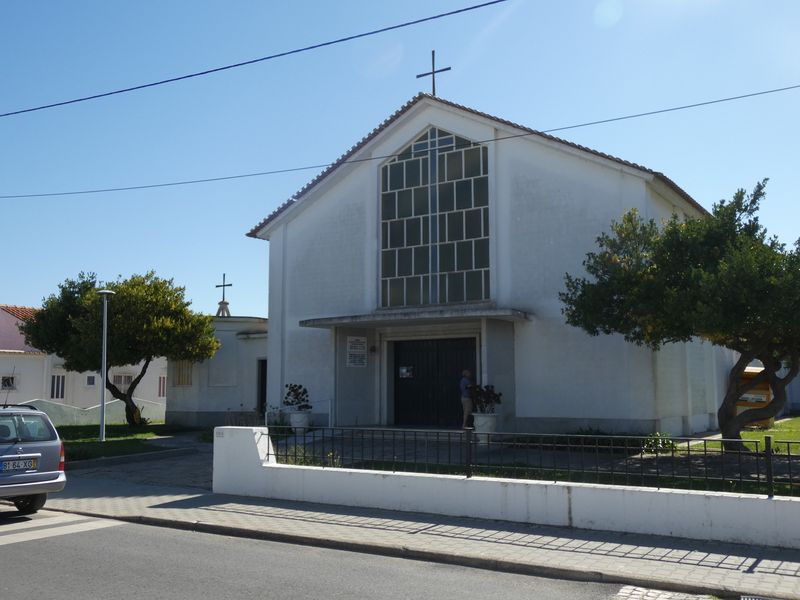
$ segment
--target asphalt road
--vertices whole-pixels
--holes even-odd
[[[45,511],[31,517],[19,517],[11,506],[0,504],[0,598],[57,598],[61,600],[124,599],[282,599],[410,599],[463,600],[470,597],[483,600],[550,599],[594,600],[619,597],[620,585],[564,581],[317,548],[159,528]]]

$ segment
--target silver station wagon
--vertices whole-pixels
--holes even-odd
[[[19,512],[26,514],[36,513],[45,504],[48,493],[62,490],[67,482],[64,470],[64,448],[55,428],[46,414],[31,406],[21,405],[4,405],[0,403],[0,498],[13,502]]]

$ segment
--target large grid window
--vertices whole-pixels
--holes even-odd
[[[465,302],[489,299],[489,240],[488,155],[487,148],[433,126],[391,161],[383,166],[381,172],[381,307],[395,307]]]

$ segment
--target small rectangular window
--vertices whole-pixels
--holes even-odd
[[[88,387],[94,387],[96,383],[96,376],[94,375],[87,375],[85,385]]]
[[[175,379],[174,386],[192,386],[192,363],[189,361],[183,360],[175,362]]]
[[[158,379],[158,398],[166,398],[166,375],[161,375]]]
[[[15,376],[2,376],[0,379],[0,390],[8,391],[17,389],[16,384],[16,380]]]
[[[51,377],[51,388],[50,399],[64,399],[65,378],[65,374],[53,374]]]

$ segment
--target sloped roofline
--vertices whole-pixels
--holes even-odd
[[[417,104],[426,99],[520,130],[535,136],[567,146],[620,164],[649,174],[663,183],[701,213],[708,214],[706,210],[684,190],[664,174],[641,165],[530,128],[505,119],[488,114],[442,98],[425,93],[419,93],[384,121],[377,127],[276,209],[247,233],[248,237],[258,238],[258,234],[267,226],[340,167],[351,159],[371,141],[404,115]]]
[[[0,304],[0,309],[20,320],[28,320],[33,318],[38,313],[38,309],[30,307],[12,305]]]

